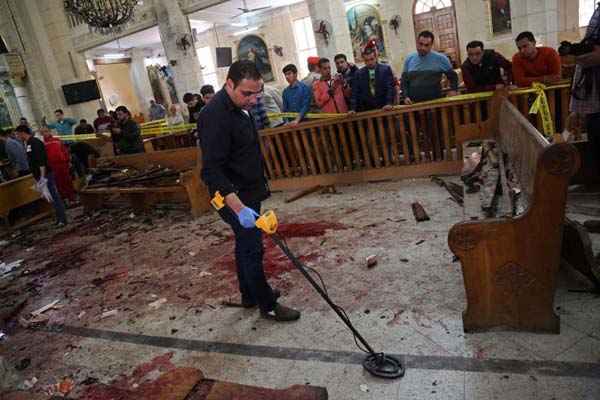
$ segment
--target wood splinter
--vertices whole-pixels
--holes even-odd
[[[430,218],[421,204],[417,202],[413,202],[411,206],[412,206],[412,210],[416,221],[421,222],[430,220]]]

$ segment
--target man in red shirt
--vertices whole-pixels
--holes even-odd
[[[520,87],[526,87],[530,86],[535,82],[546,83],[546,84],[555,82],[561,79],[561,61],[559,55],[554,49],[547,47],[536,47],[536,40],[531,32],[527,31],[519,34],[516,39],[516,42],[519,52],[513,56],[513,64],[512,69],[514,82]]]
[[[330,60],[326,58],[321,58],[319,62],[319,66],[321,74],[321,78],[313,83],[313,94],[315,101],[321,112],[328,113],[346,113],[348,109],[345,96],[351,96],[351,89],[343,80],[341,76],[332,77],[331,70]]]

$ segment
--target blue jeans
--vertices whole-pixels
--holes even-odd
[[[55,210],[57,222],[67,224],[67,218],[64,204],[62,199],[57,189],[54,174],[51,172],[46,175],[47,181],[48,189],[52,198],[52,204]]]
[[[276,301],[272,289],[268,283],[264,273],[263,264],[263,256],[264,252],[262,240],[262,232],[257,228],[248,229],[241,226],[235,213],[225,206],[219,213],[222,219],[231,226],[235,236],[235,255],[239,287],[241,294],[243,303],[254,304],[258,304],[262,312],[269,312],[275,307]],[[260,202],[255,203],[248,203],[246,206],[260,213]]]

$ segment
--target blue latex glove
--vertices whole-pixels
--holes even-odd
[[[252,209],[248,207],[243,207],[237,215],[240,223],[242,227],[249,229],[257,227],[255,225],[257,217],[260,215]]]

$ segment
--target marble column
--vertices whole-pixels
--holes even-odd
[[[143,49],[134,48],[131,52],[131,58],[130,73],[135,93],[139,100],[140,104],[144,104],[148,103],[149,99],[154,97],[152,88],[145,63],[145,53]]]
[[[337,53],[345,53],[350,61],[354,60],[352,46],[346,15],[344,0],[308,0],[307,2],[314,31],[318,30],[320,21],[324,20],[328,23],[328,27],[330,31],[328,40],[326,41],[321,34],[315,33],[317,52],[320,57],[326,57],[332,60]]]
[[[194,44],[192,41],[191,30],[189,21],[182,11],[178,1],[165,2],[160,0],[155,0],[154,2],[162,44],[165,50],[165,54],[174,73],[174,80],[178,98],[181,102],[183,95],[187,92],[199,93],[200,89],[203,84],[201,69]],[[185,50],[176,43],[185,37],[190,45]]]
[[[558,12],[559,0],[521,0],[511,2],[512,26],[512,31],[515,38],[520,32],[527,31],[532,31],[540,45],[557,48],[558,44],[559,19]]]
[[[33,111],[32,105],[28,90],[25,84],[22,80],[16,79],[12,79],[8,82],[12,85],[15,96],[21,115],[27,119],[34,128],[35,126],[35,117]]]

